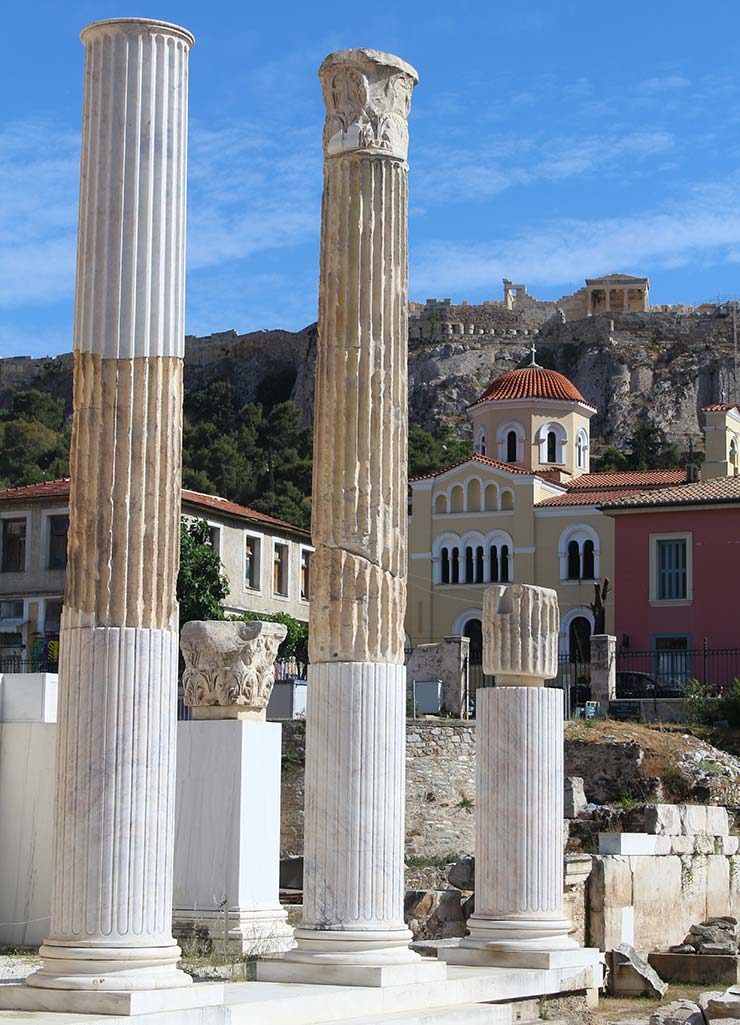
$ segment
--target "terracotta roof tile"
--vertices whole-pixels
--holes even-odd
[[[217,496],[213,496],[183,489],[182,494],[183,502],[216,511],[239,518],[260,522],[276,526],[310,537],[309,532],[305,529],[268,515]]]
[[[716,403],[712,404],[709,404],[702,407],[703,412],[727,411],[735,409],[740,409],[740,405],[736,403]]]
[[[680,484],[686,482],[686,474],[685,467],[659,470],[639,471],[599,472],[580,475],[568,482],[567,486],[569,491],[580,489],[592,490],[600,488],[637,487],[663,487],[674,484]]]
[[[46,497],[53,498],[68,498],[70,489],[70,483],[68,478],[60,479],[15,487],[0,491],[0,500],[33,499]]]
[[[505,463],[488,456],[475,453],[468,457],[455,463],[428,474],[416,476],[409,479],[409,483],[434,478],[469,462],[477,462],[481,464],[516,474],[532,475],[534,471],[531,471],[524,467],[514,464]]]
[[[583,403],[589,405],[580,392],[565,376],[555,371],[533,366],[505,372],[497,377],[476,402],[491,401],[536,398]]]
[[[603,488],[596,490],[571,490],[564,494],[545,499],[536,504],[534,508],[587,505],[596,506],[601,505],[612,497],[619,497],[627,495],[644,495],[644,490],[639,488],[629,489],[621,488],[613,489]]]
[[[238,518],[274,526],[310,537],[309,532],[292,524],[217,496],[207,495],[183,488],[182,493],[183,502],[204,509],[208,509]],[[19,500],[23,501],[45,498],[69,498],[70,483],[68,478],[62,479],[21,486],[0,491],[0,502]]]
[[[740,477],[721,477],[672,488],[664,488],[636,494],[620,494],[607,501],[602,501],[602,507],[606,509],[616,509],[622,507],[657,507],[681,505],[729,503],[740,503]]]

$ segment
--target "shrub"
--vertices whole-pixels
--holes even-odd
[[[733,728],[740,728],[740,680],[735,679],[729,692],[721,697],[717,705],[717,717],[721,720],[726,720],[729,726]]]
[[[708,700],[712,695],[710,687],[696,679],[691,679],[684,689],[683,698],[689,724],[694,726],[707,725],[710,720],[710,712]],[[740,692],[737,697],[740,703]]]

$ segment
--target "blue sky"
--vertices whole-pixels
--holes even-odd
[[[117,2],[7,2],[3,9],[4,44],[0,80],[0,356],[56,354],[71,349],[82,61],[78,32],[90,20],[131,14],[176,21],[193,31],[197,40],[191,59],[187,332],[303,327],[316,317],[316,302],[323,109],[316,70],[326,52],[348,46],[369,46],[397,53],[421,73],[411,111],[410,296],[416,299],[447,296],[472,302],[501,297],[502,276],[525,282],[539,297],[554,298],[579,286],[585,276],[616,271],[649,275],[652,302],[699,302],[740,293],[740,3],[718,0],[701,6],[681,0],[599,5],[581,0],[513,2],[298,3],[155,2],[128,8]]]

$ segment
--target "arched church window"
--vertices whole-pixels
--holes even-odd
[[[482,583],[484,579],[484,550],[483,546],[477,546],[476,550],[475,569],[475,583]]]
[[[581,524],[570,527],[563,531],[560,537],[558,549],[560,564],[560,580],[596,580],[599,574],[600,547],[598,534],[591,526]]]
[[[448,547],[443,547],[441,550],[441,582],[447,585],[450,581],[450,559]]]
[[[501,546],[500,565],[500,582],[507,583],[510,581],[509,568],[509,546],[505,544]]]
[[[480,454],[485,455],[486,453],[486,436],[484,432],[482,432],[480,438],[480,449],[479,447]]]
[[[583,429],[580,429],[577,435],[576,442],[576,464],[578,469],[586,469],[587,465],[588,439],[586,433]]]
[[[517,447],[518,449],[517,440],[517,436],[515,430],[510,430],[507,435],[507,454],[506,458],[508,463],[516,463],[518,458]]]
[[[490,573],[490,580],[494,583],[499,582],[499,571],[498,548],[496,545],[491,545],[489,551]]]
[[[466,546],[465,551],[465,582],[470,583],[474,582],[474,559],[472,546]]]
[[[547,463],[555,463],[558,461],[557,452],[557,436],[555,431],[552,430],[547,432]]]
[[[583,544],[582,575],[583,579],[594,579],[595,573],[595,559],[594,542],[588,538]]]
[[[456,584],[460,582],[460,553],[458,547],[453,547],[451,554],[451,583]]]

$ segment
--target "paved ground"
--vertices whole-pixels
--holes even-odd
[[[651,1013],[660,1005],[658,1001],[645,998],[629,999],[603,998],[596,1010],[586,1011],[581,1007],[577,1012],[570,1012],[566,1005],[551,1009],[552,1020],[569,1022],[573,1025],[610,1025],[617,1022],[647,1022]],[[0,982],[23,979],[40,964],[38,957],[30,952],[14,951],[0,953]],[[233,974],[234,964],[216,968],[212,963],[196,962],[185,965],[196,975],[204,978],[233,977],[245,978],[241,972]],[[698,995],[711,987],[703,986],[671,985],[663,1002],[685,999],[696,1001]]]
[[[40,965],[40,960],[35,954],[20,952],[6,953],[0,954],[0,981],[20,980],[24,978]]]

